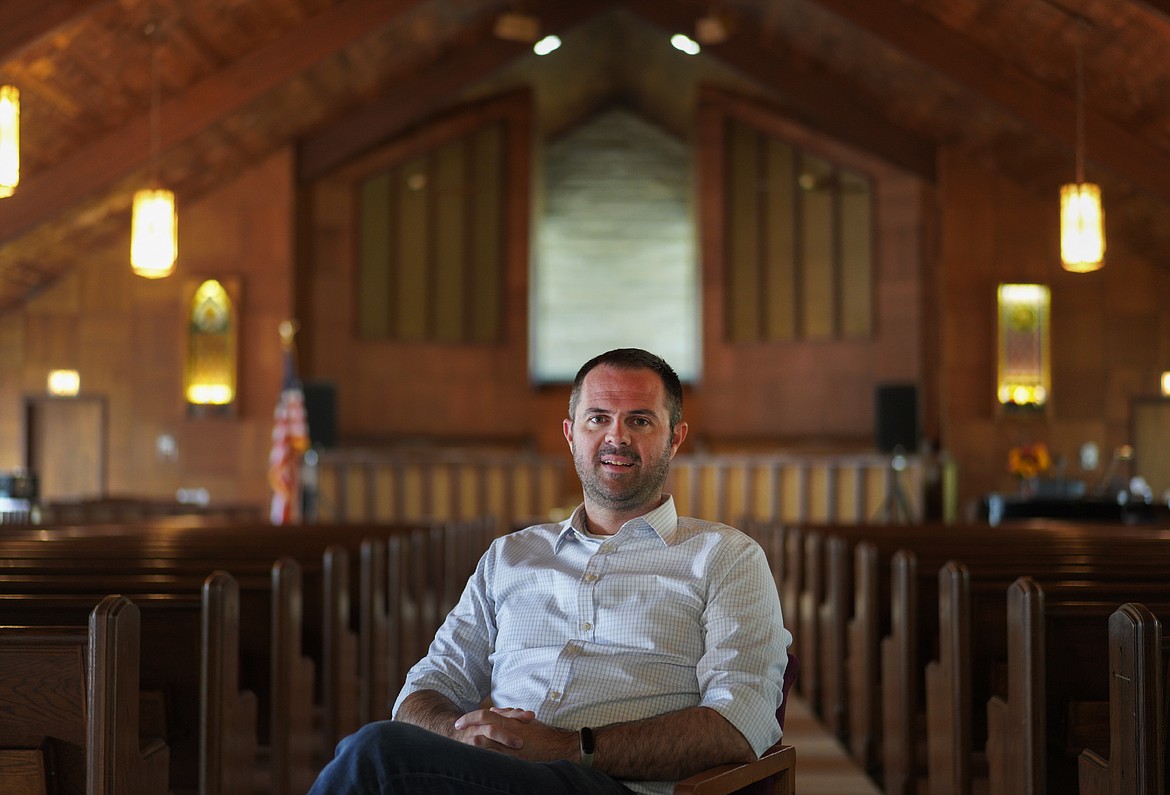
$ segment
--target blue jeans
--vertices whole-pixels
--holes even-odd
[[[412,793],[464,795],[486,795],[490,793],[508,793],[512,795],[554,795],[558,793],[589,795],[630,795],[631,791],[604,773],[566,761],[540,763],[521,760],[506,754],[461,743],[410,724],[394,721],[379,721],[365,726],[339,743],[335,757],[322,770],[309,795],[388,795],[392,793]]]

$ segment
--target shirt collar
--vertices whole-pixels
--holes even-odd
[[[668,546],[677,534],[678,528],[678,517],[673,495],[663,493],[666,499],[657,507],[639,517],[627,521],[618,534],[629,528],[634,532],[653,532]],[[589,538],[585,525],[585,510],[583,502],[573,512],[568,519],[564,520],[555,545],[555,551],[559,552],[566,540],[572,536],[584,539]]]

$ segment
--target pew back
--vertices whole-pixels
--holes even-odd
[[[126,597],[108,596],[96,604],[84,626],[0,626],[0,698],[6,719],[0,723],[0,746],[7,748],[50,748],[49,762],[41,767],[61,793],[99,795],[166,795],[169,751],[160,738],[142,744],[139,731],[139,615],[137,607]],[[26,767],[25,783],[35,782],[37,770]]]

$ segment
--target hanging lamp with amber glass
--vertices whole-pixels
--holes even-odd
[[[12,196],[19,182],[20,162],[19,149],[20,92],[14,85],[0,85],[0,198]]]
[[[155,279],[168,276],[173,272],[178,251],[177,242],[177,217],[174,192],[159,185],[158,162],[160,146],[160,91],[159,58],[157,42],[158,26],[153,24],[147,27],[147,34],[151,39],[151,95],[150,120],[152,185],[136,192],[133,201],[131,239],[131,266],[135,273],[143,277]]]
[[[1100,186],[1084,181],[1084,126],[1085,122],[1083,36],[1084,20],[1079,20],[1076,43],[1076,181],[1061,187],[1061,257],[1064,270],[1080,273],[1095,271],[1102,267],[1105,248],[1103,213]]]

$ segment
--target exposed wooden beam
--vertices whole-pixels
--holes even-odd
[[[297,149],[297,167],[299,180],[310,181],[324,175],[351,158],[357,156],[411,124],[450,105],[451,96],[483,75],[500,67],[524,52],[524,45],[493,39],[486,39],[453,56],[443,59],[428,70],[405,82],[396,82],[391,91],[384,94],[375,101],[334,122],[299,142]]]
[[[161,147],[164,151],[187,140],[313,65],[420,3],[424,0],[349,0],[310,19],[164,103],[159,111]],[[0,245],[65,211],[88,196],[111,185],[150,162],[150,114],[145,114],[22,183],[16,194],[4,200],[4,212],[0,216]]]
[[[298,177],[305,182],[317,178],[349,159],[362,153],[420,119],[428,117],[451,103],[451,97],[488,74],[529,51],[529,45],[499,40],[486,31],[480,40],[438,63],[409,81],[399,82],[375,101],[346,117],[329,124],[298,144]],[[547,33],[561,32],[611,7],[613,1],[560,3],[550,6],[541,15],[542,32]]]
[[[1170,0],[1131,0],[1138,6],[1143,7],[1161,17],[1163,21],[1170,22]]]
[[[1054,91],[972,44],[965,38],[926,15],[897,2],[870,0],[815,0],[822,6],[850,23],[869,31],[903,52],[1000,106],[1034,128],[1071,147],[1075,146],[1075,101],[1071,86],[1067,94]],[[1085,150],[1089,159],[1111,170],[1162,200],[1170,201],[1170,153],[1086,107],[1085,122]]]
[[[0,63],[16,57],[26,48],[32,45],[57,28],[111,0],[42,0],[31,2],[0,2]]]
[[[774,91],[801,114],[803,122],[829,134],[841,141],[873,154],[900,168],[933,182],[936,171],[935,147],[932,142],[915,135],[896,125],[886,118],[842,99],[856,93],[851,85],[827,73],[814,71],[802,65],[799,59],[785,58],[781,47],[770,45],[766,52],[748,35],[740,30],[723,44],[705,47],[704,52],[744,73]],[[690,30],[695,18],[677,5],[644,0],[632,0],[626,5],[655,24],[666,29]]]

